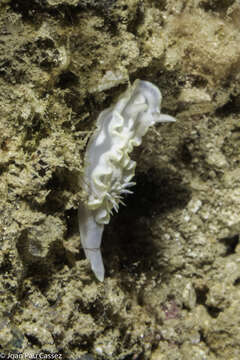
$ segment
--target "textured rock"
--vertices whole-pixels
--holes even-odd
[[[0,280],[0,351],[27,353],[51,352],[61,353],[65,359],[89,358],[116,359],[240,360],[239,336],[239,286],[240,280],[239,257],[240,208],[239,173],[240,47],[239,19],[240,10],[239,1],[125,0],[109,1],[41,0],[3,0],[0,5]],[[125,200],[127,207],[114,217],[103,239],[103,251],[107,272],[105,282],[101,285],[94,280],[80,246],[77,222],[77,205],[84,195],[79,185],[85,148],[99,112],[110,105],[126,87],[128,82],[138,78],[155,83],[163,92],[163,111],[178,118],[174,127],[166,125],[149,131],[134,157],[138,164],[136,193]]]

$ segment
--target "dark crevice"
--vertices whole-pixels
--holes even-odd
[[[41,343],[34,335],[30,335],[26,334],[25,335],[28,340],[32,345],[37,345],[35,346],[41,347],[42,344]]]
[[[152,4],[157,8],[162,11],[166,10],[167,4],[167,0],[151,0]]]
[[[216,114],[218,116],[222,118],[232,114],[239,114],[240,112],[240,96],[238,95],[236,96],[230,96],[230,98],[228,102],[221,107],[217,109]]]
[[[42,21],[47,17],[53,17],[62,21],[64,25],[68,26],[77,25],[78,21],[78,14],[84,11],[94,11],[99,14],[103,16],[112,24],[112,10],[117,0],[81,0],[77,6],[65,3],[53,5],[48,4],[46,0],[15,0],[10,3],[11,8],[17,13],[21,14],[24,20],[34,22],[35,24],[40,26]]]
[[[77,210],[73,209],[68,209],[70,210],[66,210],[65,214],[67,229],[67,233],[66,231],[65,238],[67,239],[71,237],[71,236],[77,232],[78,232],[78,217]]]
[[[204,288],[197,288],[195,289],[196,293],[196,303],[202,305],[204,305],[205,306],[207,298],[207,294],[209,291],[210,290],[206,287],[202,287]]]
[[[4,253],[6,254],[3,254],[3,259],[0,265],[0,273],[6,274],[8,272],[12,270],[13,266],[8,253]]]
[[[134,352],[131,354],[126,356],[123,360],[133,360],[131,359],[138,360],[144,360],[145,358],[145,357],[144,353],[139,354],[137,357],[135,356]]]
[[[76,194],[79,188],[78,181],[78,173],[74,171],[69,171],[66,169],[57,168],[50,179],[46,185],[46,190],[50,190],[45,202],[40,210],[49,215],[54,214],[59,211],[61,212],[65,206],[66,201],[66,197],[64,194],[65,191],[69,191]]]
[[[77,12],[75,6],[65,5],[51,6],[47,4],[45,0],[15,0],[10,3],[10,5],[15,12],[21,14],[24,20],[34,22],[35,24],[40,26],[43,19],[51,16],[55,18],[59,19],[64,22],[65,25],[72,25],[76,22],[77,14],[81,8]]]
[[[192,86],[195,87],[202,89],[200,88],[206,88],[208,84],[208,83],[207,79],[204,78],[200,76],[196,75],[191,75],[191,76],[190,80],[191,78]]]
[[[240,277],[238,277],[234,282],[233,286],[234,285],[235,286],[239,286],[240,284]]]
[[[212,318],[217,318],[220,312],[222,312],[222,310],[216,307],[212,306],[208,306],[206,307],[209,314]]]
[[[33,282],[38,284],[40,288],[44,288],[48,286],[48,282],[52,275],[54,273],[61,270],[64,266],[66,262],[65,259],[65,250],[60,240],[57,240],[52,243],[49,249],[48,254],[44,257],[38,256],[31,252],[31,242],[29,239],[29,235],[27,230],[22,232],[22,233],[17,242],[17,248],[19,256],[21,260],[24,265],[24,278],[32,278]]]
[[[196,293],[196,303],[205,307],[209,315],[213,318],[217,318],[219,314],[222,310],[214,306],[207,305],[207,295],[209,291],[209,290],[206,286],[204,287],[195,289]]]
[[[201,7],[206,11],[213,11],[223,13],[225,13],[230,6],[233,5],[233,4],[235,0],[207,0],[209,1],[204,0],[200,2],[200,7]]]
[[[223,243],[226,249],[226,250],[223,256],[228,256],[234,254],[237,246],[239,242],[239,236],[238,234],[231,237],[227,237],[219,240],[221,241],[219,242]]]
[[[59,75],[58,84],[57,82],[56,86],[62,89],[65,89],[70,88],[79,84],[79,80],[78,78],[73,72],[69,71],[66,71]]]
[[[128,30],[129,32],[135,34],[133,35],[137,35],[137,30],[139,26],[143,23],[144,19],[144,13],[140,6],[139,5],[136,11],[135,15],[133,19],[129,24],[128,26]]]
[[[190,151],[189,152],[188,144],[189,146],[189,141],[192,141],[187,139],[181,144],[180,142],[179,148],[177,153],[180,154],[180,157],[184,164],[186,165],[190,165],[192,163],[192,159],[193,157]]]
[[[199,330],[200,340],[201,342],[206,343],[206,338],[202,330],[201,329]]]
[[[31,16],[36,12],[42,11],[43,5],[43,1],[39,0],[34,0],[30,1],[26,0],[16,0],[11,2],[11,6],[14,11],[18,13],[20,13],[25,17],[27,18]]]

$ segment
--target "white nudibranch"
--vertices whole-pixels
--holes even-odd
[[[133,192],[128,189],[136,184],[131,180],[134,177],[136,164],[129,156],[135,146],[140,146],[142,139],[150,127],[156,123],[176,121],[173,117],[160,113],[160,109],[162,97],[161,93],[157,87],[148,81],[136,80],[132,86],[120,96],[116,104],[101,112],[97,120],[97,127],[86,148],[84,175],[81,180],[81,184],[88,196],[86,203],[81,203],[79,207],[79,225],[81,241],[86,257],[90,261],[91,267],[98,280],[104,281],[104,267],[100,248],[104,225],[109,223],[113,209],[117,212],[120,204],[123,203],[123,196]]]

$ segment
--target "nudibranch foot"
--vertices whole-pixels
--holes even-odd
[[[94,211],[90,211],[84,204],[80,204],[78,214],[80,235],[81,239],[82,246],[86,257],[89,261],[91,265],[92,270],[96,276],[99,281],[104,281],[104,267],[101,253],[100,248],[102,236],[104,225],[97,223],[94,216]]]
[[[100,248],[98,249],[85,249],[85,254],[91,265],[91,268],[96,277],[99,281],[103,282],[104,278],[104,274],[105,272],[102,257]]]

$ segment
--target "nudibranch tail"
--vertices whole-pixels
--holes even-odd
[[[158,115],[158,120],[155,121],[158,122],[175,122],[176,120],[175,118],[169,115],[165,114],[161,114],[163,113],[159,114]]]
[[[91,265],[92,270],[96,276],[99,281],[104,281],[104,267],[100,248],[102,236],[104,225],[97,223],[94,216],[94,213],[88,209],[84,204],[79,204],[78,215],[80,235],[82,246],[84,250],[86,258],[88,259]]]
[[[160,90],[154,85],[148,81],[136,80],[132,86],[124,92],[122,96],[118,99],[117,103],[102,112],[98,117],[96,130],[90,139],[86,149],[84,175],[81,181],[83,189],[88,195],[87,201],[79,206],[79,224],[81,240],[86,257],[90,261],[92,270],[101,282],[104,278],[104,268],[100,248],[104,225],[109,223],[111,214],[113,210],[118,211],[119,204],[123,204],[123,195],[131,193],[130,187],[136,184],[132,180],[135,174],[136,163],[130,157],[133,148],[140,145],[143,137],[151,126],[160,122],[172,122],[176,120],[172,117],[165,114],[161,114],[161,104],[162,98]]]

